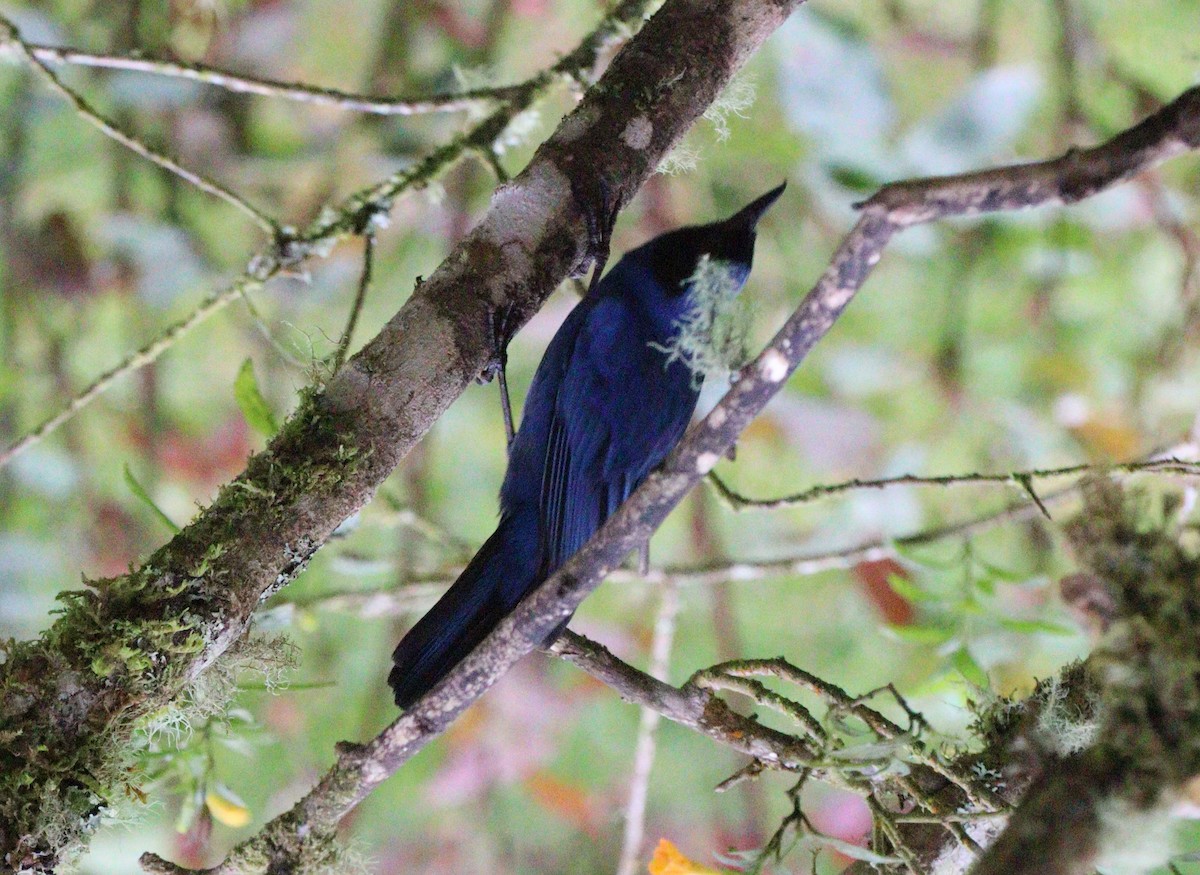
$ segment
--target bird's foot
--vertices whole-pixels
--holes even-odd
[[[484,365],[476,377],[476,384],[488,384],[498,377],[503,377],[507,363],[507,347],[515,332],[513,307],[509,305],[497,306],[491,310],[488,329],[491,348],[491,357]]]
[[[587,229],[587,249],[572,275],[579,277],[584,276],[590,267],[592,274],[587,291],[591,292],[599,281],[607,262],[610,252],[612,232],[621,206],[621,189],[613,186],[602,176],[595,179],[594,190],[585,190],[585,183],[572,181],[572,193],[583,214]]]
[[[515,434],[511,403],[506,380],[507,346],[515,332],[514,308],[506,305],[493,309],[489,325],[492,347],[492,357],[485,365],[476,378],[477,384],[489,383],[494,379],[498,380],[501,396],[501,403],[507,442],[507,446],[511,447]]]

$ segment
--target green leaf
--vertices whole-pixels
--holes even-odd
[[[925,626],[914,625],[910,626],[888,626],[884,628],[886,633],[902,641],[917,644],[939,645],[947,641],[954,635],[954,629],[937,626]]]
[[[996,579],[988,577],[982,577],[976,579],[974,583],[977,589],[985,595],[990,597],[995,595],[996,589]]]
[[[813,841],[836,851],[845,856],[874,865],[882,866],[903,863],[902,858],[882,855],[856,844],[824,834],[813,835]]]
[[[168,515],[157,506],[147,491],[136,478],[127,462],[124,466],[124,480],[134,496],[143,502],[155,515],[166,526],[174,533],[179,533],[180,527],[173,522]]]
[[[1068,625],[1042,620],[1027,620],[1008,618],[1000,618],[998,622],[1004,628],[1018,633],[1035,634],[1043,633],[1061,636],[1072,636],[1078,634],[1078,630]]]
[[[910,602],[930,601],[936,597],[927,592],[913,581],[899,574],[889,574],[887,578],[888,585],[900,596]]]
[[[897,556],[912,564],[934,571],[950,571],[960,569],[962,558],[958,555],[948,559],[933,558],[931,554],[934,548],[926,544],[908,544],[902,538],[891,541],[890,546]]]
[[[879,187],[881,182],[873,175],[853,166],[841,164],[834,164],[827,167],[827,171],[831,179],[843,187],[853,192],[870,192]]]
[[[1001,582],[1008,583],[1022,583],[1029,579],[1030,574],[1017,570],[1005,569],[999,566],[981,559],[977,559],[978,564],[991,577]]]
[[[982,689],[988,689],[991,684],[987,674],[971,655],[965,647],[961,647],[952,655],[952,665],[971,684]]]
[[[270,438],[278,431],[278,424],[269,406],[259,390],[251,359],[247,358],[243,363],[235,380],[234,387],[235,400],[249,425],[263,436]]]

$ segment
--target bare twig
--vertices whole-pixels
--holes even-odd
[[[413,115],[469,109],[488,102],[502,103],[518,94],[525,84],[491,87],[413,98],[377,97],[299,83],[293,83],[242,74],[213,66],[133,55],[97,54],[69,48],[27,43],[28,51],[40,61],[137,72],[194,81],[233,92],[251,94],[380,115]]]
[[[30,46],[22,40],[18,28],[6,17],[0,14],[0,46],[10,45],[33,67],[51,87],[70,102],[84,119],[107,136],[160,167],[178,176],[195,187],[222,200],[238,209],[273,238],[279,236],[280,228],[276,221],[253,206],[246,200],[203,174],[184,167],[174,159],[148,146],[132,135],[122,130],[92,107],[79,93],[64,83],[56,73],[34,53]]]
[[[650,777],[655,757],[655,735],[660,719],[659,712],[644,706],[641,710],[628,798],[625,809],[625,825],[617,871],[618,875],[633,875],[637,869],[644,836],[646,805]],[[652,641],[649,674],[660,682],[667,680],[676,619],[679,611],[679,591],[676,585],[668,584],[662,588]]]
[[[1103,465],[1081,464],[1056,468],[1036,469],[998,474],[972,473],[926,476],[908,474],[876,479],[853,479],[834,484],[814,486],[799,493],[770,499],[756,499],[742,495],[731,488],[714,472],[710,472],[708,479],[724,503],[734,511],[749,510],[769,510],[791,508],[847,492],[861,490],[876,490],[902,485],[951,487],[984,484],[1014,484],[1029,494],[1025,484],[1033,480],[1086,474],[1155,473],[1190,476],[1200,476],[1200,463],[1169,457]]]
[[[345,329],[342,334],[333,361],[332,370],[335,374],[342,367],[369,288],[372,276],[375,241],[375,235],[369,227],[363,233],[363,264],[356,293]]]
[[[766,580],[791,575],[804,576],[852,568],[861,562],[894,557],[898,549],[921,547],[954,538],[971,537],[1005,523],[1031,519],[1042,512],[1031,500],[1014,502],[998,510],[892,539],[873,539],[844,549],[761,560],[725,560],[705,564],[653,567],[644,572],[617,568],[606,579],[617,584],[679,585],[699,587]],[[365,616],[403,615],[427,605],[461,574],[462,566],[453,566],[436,573],[410,578],[375,589],[332,590],[298,599],[283,596],[275,604],[358,612]],[[1181,445],[1160,459],[1167,467],[1155,468],[1159,460],[1147,460],[1138,472],[1170,475],[1175,465],[1182,476],[1191,476],[1196,464],[1178,460],[1175,455],[1191,448]],[[1054,506],[1076,495],[1084,479],[1040,496],[1043,506]],[[467,555],[478,548],[454,538],[451,546]],[[430,536],[439,541],[452,537],[436,527]],[[842,491],[842,483],[813,490]]]
[[[261,277],[243,276],[229,286],[206,300],[185,317],[167,327],[154,339],[101,375],[75,396],[58,412],[0,451],[0,467],[41,441],[94,401],[121,377],[154,361],[192,329],[251,289],[259,288],[274,273]]]
[[[732,749],[771,767],[792,770],[803,768],[817,754],[816,750],[797,739],[764,726],[752,718],[736,714],[700,688],[690,684],[674,687],[626,664],[598,643],[568,630],[548,648],[549,652],[566,660],[612,688],[625,700],[651,709],[674,722],[695,730]]]

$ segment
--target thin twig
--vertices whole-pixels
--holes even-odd
[[[241,197],[203,174],[184,167],[174,159],[150,147],[121,129],[91,106],[81,95],[61,80],[54,70],[36,56],[32,50],[21,38],[18,28],[6,17],[0,14],[0,46],[7,44],[13,46],[47,82],[52,88],[69,101],[83,118],[107,136],[160,167],[178,176],[195,187],[225,201],[245,214],[274,239],[281,232],[278,223]]]
[[[385,491],[380,496],[382,501],[372,505],[371,519],[373,523],[384,526],[395,526],[408,528],[416,532],[428,541],[468,558],[478,551],[478,546],[459,537],[438,524],[424,517],[411,507],[405,506],[396,495]]]
[[[1007,809],[1002,811],[988,811],[957,813],[925,814],[900,814],[892,816],[895,823],[902,824],[906,823],[915,824],[928,824],[971,823],[982,821],[1001,820],[1011,817],[1011,810]]]
[[[373,114],[403,116],[470,109],[483,102],[505,102],[520,90],[524,84],[490,87],[414,98],[378,97],[300,83],[293,83],[241,74],[213,66],[138,56],[90,53],[74,49],[28,43],[27,48],[39,61],[137,72],[194,81],[233,92],[253,94]]]
[[[922,875],[918,862],[913,852],[906,844],[892,814],[888,811],[872,796],[867,801],[875,823],[886,837],[891,846],[894,853],[902,859],[907,870],[913,875]]]
[[[646,803],[650,776],[655,757],[655,734],[660,721],[659,711],[643,706],[640,717],[629,794],[625,810],[625,824],[617,875],[633,875],[637,869],[645,830]],[[672,583],[662,588],[653,635],[649,673],[652,677],[665,682],[668,676],[670,657],[680,604],[678,587]]]
[[[727,507],[735,511],[792,508],[826,498],[857,490],[878,490],[900,485],[952,487],[983,484],[1013,484],[1030,494],[1026,484],[1032,480],[1087,474],[1105,474],[1149,472],[1200,476],[1200,463],[1171,457],[1102,465],[1086,464],[994,474],[973,473],[926,476],[908,474],[876,479],[853,479],[833,484],[814,486],[801,492],[781,497],[765,499],[750,498],[735,491],[715,472],[710,472],[708,480]]]
[[[671,721],[698,731],[720,743],[761,762],[766,767],[794,771],[805,770],[820,751],[796,738],[760,724],[752,717],[743,716],[726,708],[720,700],[690,684],[676,687],[652,677],[619,659],[602,645],[568,629],[548,648],[549,652],[564,659],[613,689],[625,700],[654,710]]]
[[[696,672],[688,683],[700,689],[712,691],[727,691],[739,693],[764,706],[769,707],[789,718],[803,728],[805,734],[816,744],[822,746],[828,741],[828,735],[818,720],[803,706],[765,687],[761,682],[749,678],[732,675],[722,670],[721,665]]]
[[[342,334],[333,361],[332,370],[335,374],[343,365],[359,318],[372,277],[375,237],[373,231],[369,228],[363,232],[364,249],[363,254],[363,263],[355,297],[346,326]]]
[[[166,328],[154,339],[99,376],[88,386],[74,397],[58,412],[0,452],[0,468],[56,430],[95,400],[121,377],[156,360],[190,330],[234,301],[248,290],[260,287],[266,279],[243,276],[221,291],[209,298],[189,314]]]

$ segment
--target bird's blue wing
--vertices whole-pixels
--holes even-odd
[[[569,360],[558,384],[548,437],[540,500],[547,573],[557,567],[578,550],[675,444],[690,419],[697,398],[686,369],[677,363],[664,368],[664,354],[650,345],[651,333],[641,313],[620,296],[606,295],[593,302],[579,326]]]

